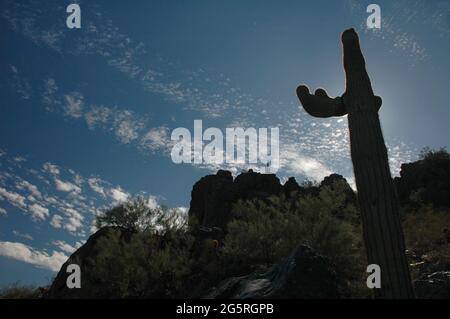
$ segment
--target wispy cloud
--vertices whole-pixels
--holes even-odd
[[[97,193],[103,195],[101,196],[105,197],[105,189],[102,185],[101,187],[102,180],[98,178],[89,178],[88,180],[88,184],[93,191]]]
[[[52,218],[50,222],[50,225],[53,227],[58,229],[62,227],[62,225],[63,219],[61,215],[55,214]]]
[[[70,254],[71,254],[83,244],[80,242],[78,242],[73,246],[62,240],[56,240],[52,242],[53,245],[57,247],[62,251],[65,253]]]
[[[76,233],[78,231],[83,228],[83,223],[84,217],[79,212],[72,208],[66,208],[64,212],[65,218],[63,223],[63,227],[67,230],[72,233]]]
[[[83,114],[83,96],[78,92],[71,92],[71,93],[64,95],[65,102],[64,109],[66,115],[70,117],[76,118],[80,118]]]
[[[110,189],[110,195],[113,201],[117,204],[127,201],[127,200],[130,196],[130,194],[125,191],[119,186],[118,187]]]
[[[70,193],[78,194],[81,192],[81,188],[71,182],[63,181],[57,178],[55,178],[55,186],[58,191]]]
[[[19,74],[19,71],[17,67],[13,65],[9,65],[9,70],[11,74],[11,82],[12,87],[22,99],[27,100],[31,98],[32,92],[31,86],[29,82],[23,75]]]
[[[30,235],[26,233],[22,233],[16,230],[13,230],[13,235],[17,237],[23,238],[29,240],[33,240],[33,237]]]
[[[382,25],[381,29],[367,29],[366,22],[362,17],[367,17],[366,9],[366,5],[360,1],[356,0],[346,0],[346,5],[360,21],[359,30],[367,35],[379,38],[389,44],[394,51],[402,52],[413,63],[426,61],[430,58],[430,54],[425,45],[426,39],[421,38],[416,33],[409,30],[408,26],[416,27],[419,25],[428,27],[430,31],[445,39],[450,39],[450,4],[445,1],[407,0],[392,1],[382,6]]]
[[[45,220],[49,215],[49,210],[46,208],[40,205],[35,203],[36,204],[33,204],[28,207],[28,211],[32,214],[32,218],[36,220]]]
[[[9,201],[9,203],[23,210],[26,209],[27,206],[25,202],[26,201],[25,197],[17,193],[10,191],[9,191],[2,187],[0,187],[0,199]]]
[[[52,41],[42,41],[42,35],[45,29],[52,33],[53,27],[39,24],[41,13],[34,5],[19,6],[11,2],[4,17],[13,30],[22,34],[38,44],[43,44],[51,49],[58,50],[64,49],[65,54],[100,56],[110,66],[149,92],[160,95],[187,111],[212,119],[228,117],[230,125],[238,124],[244,127],[280,127],[280,155],[282,162],[280,174],[298,174],[314,180],[320,176],[319,172],[340,172],[350,178],[351,173],[348,133],[345,121],[314,121],[302,114],[295,103],[287,104],[254,96],[233,85],[232,80],[223,74],[213,74],[203,69],[180,71],[180,66],[159,57],[156,64],[144,44],[134,39],[119,29],[112,20],[103,14],[95,15],[86,20],[88,24],[67,42],[65,35],[55,35]],[[146,116],[135,114],[132,110],[90,103],[82,92],[61,92],[55,79],[47,78],[44,83],[43,101],[47,108],[58,111],[69,117],[85,121],[89,129],[101,129],[113,133],[120,143],[135,145],[138,149],[154,153],[160,152],[167,156],[171,144],[168,135],[169,128],[162,123],[155,127],[148,125]],[[383,32],[373,35],[384,37],[392,45],[418,59],[425,59],[427,54],[413,34],[404,33],[388,15],[383,14]],[[346,2],[352,10],[364,11],[362,17],[368,16],[360,2],[350,0]],[[31,34],[23,31],[23,19],[28,19],[26,25],[32,25],[37,31]],[[242,167],[206,165],[206,169],[228,168],[237,171]],[[390,162],[394,164],[407,159],[396,151],[396,159]],[[292,154],[294,148],[299,156],[295,159]],[[93,7],[87,14],[97,11]]]
[[[4,256],[20,261],[34,265],[40,268],[42,268],[57,272],[65,261],[67,260],[68,256],[61,252],[53,251],[50,255],[48,252],[36,250],[30,246],[18,242],[0,241],[0,256]]]
[[[38,199],[42,198],[42,194],[41,193],[36,186],[25,180],[20,180],[20,181],[16,183],[16,188],[20,190],[25,190],[29,192],[29,194]]]
[[[58,166],[54,164],[47,162],[48,163],[44,163],[43,168],[44,171],[49,173],[53,175],[58,175],[60,174],[60,170]]]
[[[50,162],[44,163],[39,170],[28,166],[32,164],[26,162],[26,166],[19,166],[25,164],[16,162],[13,155],[4,152],[3,164],[0,169],[0,202],[4,201],[28,214],[33,222],[39,222],[39,227],[43,226],[42,222],[47,222],[50,227],[66,231],[70,235],[83,238],[91,232],[91,225],[98,213],[129,199],[133,195],[121,186],[113,184],[97,176],[83,176],[75,171]],[[141,192],[137,194],[151,198],[157,198]],[[6,209],[1,208],[0,214],[6,216]]]
[[[170,149],[173,144],[171,140],[169,127],[164,126],[159,126],[161,127],[152,128],[141,138],[140,142],[140,146],[144,149],[151,152],[158,152],[162,151],[164,153],[170,153]]]

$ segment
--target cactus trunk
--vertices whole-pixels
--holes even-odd
[[[350,29],[343,33],[342,38],[344,53],[344,67],[346,74],[346,91],[342,98],[330,99],[323,89],[317,90],[315,95],[309,94],[309,90],[304,86],[300,86],[297,90],[300,101],[307,112],[316,117],[340,116],[344,113],[348,114],[349,127],[352,159],[362,220],[364,240],[369,264],[378,264],[381,269],[381,288],[375,290],[375,296],[381,298],[414,298],[407,258],[406,260],[404,239],[399,214],[399,206],[389,167],[387,152],[383,137],[378,115],[378,111],[381,105],[381,99],[373,94],[369,77],[366,71],[365,62],[359,44],[358,36],[354,30]]]

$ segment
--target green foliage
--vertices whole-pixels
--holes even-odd
[[[300,244],[307,244],[333,261],[340,272],[349,278],[360,272],[363,259],[359,225],[354,223],[356,211],[352,205],[345,205],[343,195],[324,187],[318,197],[307,196],[294,200],[288,200],[283,196],[271,198],[267,201],[256,200],[239,202],[232,208],[236,218],[228,224],[228,234],[225,239],[224,257],[237,272],[248,271],[260,265],[270,265],[285,257],[296,247]],[[345,218],[335,215],[338,210]],[[248,269],[244,269],[243,265],[248,265]]]
[[[431,205],[426,205],[419,208],[417,211],[411,212],[405,216],[403,223],[404,232],[405,234],[407,247],[421,254],[428,252],[438,246],[447,243],[447,239],[450,235],[450,214],[447,212],[434,210]]]
[[[104,296],[116,298],[142,298],[147,297],[170,298],[183,296],[182,292],[184,279],[189,273],[192,262],[190,258],[190,250],[193,240],[186,227],[187,223],[187,216],[176,209],[169,209],[162,207],[152,207],[142,198],[136,198],[122,205],[105,212],[96,220],[99,227],[114,226],[106,235],[100,238],[96,247],[96,251],[88,261],[92,266],[93,271],[86,274],[88,282],[98,283],[92,287],[91,295],[96,296]]]
[[[434,272],[450,269],[450,211],[446,210],[437,210],[431,205],[423,205],[404,215],[403,228],[407,247],[411,261],[412,277],[419,278]]]
[[[103,291],[107,291],[108,297],[127,298],[136,298],[153,297],[164,298],[181,296],[182,282],[190,271],[190,259],[188,247],[190,245],[189,238],[178,237],[169,240],[147,232],[131,234],[129,239],[124,239],[122,232],[109,232],[107,236],[100,238],[94,260],[88,261],[94,265],[94,270],[85,275],[89,277],[89,282],[102,283],[97,286]],[[94,291],[92,295],[102,295],[101,291]]]

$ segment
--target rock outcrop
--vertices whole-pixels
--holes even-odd
[[[219,170],[215,175],[207,175],[194,184],[191,195],[191,199],[189,213],[190,218],[194,220],[202,228],[207,229],[218,228],[224,230],[231,217],[232,205],[239,200],[243,200],[256,198],[261,199],[266,198],[272,195],[277,195],[282,191],[282,186],[279,179],[273,174],[262,174],[251,171],[238,175],[234,180],[230,171]]]
[[[318,254],[313,250],[306,246],[300,246],[292,252],[290,256],[274,266],[265,273],[253,273],[247,276],[229,278],[223,281],[216,287],[210,290],[204,297],[208,299],[263,299],[267,298],[286,299],[337,299],[346,297],[346,288],[339,281],[333,266],[328,259]]]
[[[132,232],[119,227],[106,227],[101,229],[94,234],[90,236],[86,243],[73,253],[69,258],[62,266],[49,289],[45,294],[44,298],[56,299],[101,298],[113,298],[116,297],[110,294],[112,293],[102,288],[101,283],[92,282],[87,275],[95,266],[95,262],[97,255],[99,252],[99,241],[112,233],[118,233],[122,241],[128,242],[132,234]],[[81,288],[73,289],[69,289],[66,283],[67,279],[70,274],[66,272],[69,264],[76,264],[80,267],[81,273]]]
[[[189,213],[190,218],[195,220],[198,225],[202,227],[207,227],[211,228],[215,227],[224,228],[229,219],[229,214],[233,204],[237,197],[236,190],[234,186],[232,174],[228,171],[219,170],[216,175],[207,175],[194,184],[191,195],[191,199]]]
[[[320,185],[320,188],[325,187],[329,188],[335,192],[343,194],[345,198],[345,204],[357,204],[357,198],[355,193],[348,183],[346,179],[342,176],[338,174],[332,174],[324,178]]]
[[[321,188],[326,186],[332,188],[339,187],[345,194],[347,200],[356,203],[356,196],[346,180],[342,176],[335,174],[326,177],[320,186],[301,187],[292,176],[283,186],[279,179],[275,174],[263,174],[251,171],[239,174],[233,181],[232,172],[220,170],[214,175],[207,175],[194,184],[191,195],[191,199],[189,213],[190,218],[206,231],[211,232],[215,229],[225,231],[227,223],[232,219],[231,213],[233,204],[240,200],[259,199],[264,199],[274,195],[279,195],[283,193],[287,198],[306,195],[315,196],[319,195]]]
[[[436,158],[421,160],[412,163],[402,164],[400,173],[400,177],[394,179],[400,201],[403,203],[413,200],[419,200],[423,202],[432,204],[437,207],[450,207],[450,159],[443,157],[441,158]]]

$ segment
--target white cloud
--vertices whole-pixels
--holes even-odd
[[[16,230],[13,230],[13,232],[14,236],[19,237],[21,237],[29,240],[33,240],[33,237],[30,235],[26,233],[22,233]]]
[[[65,114],[68,116],[75,118],[79,118],[83,116],[83,99],[84,99],[83,95],[78,92],[72,92],[72,93],[64,95],[64,98],[66,103],[64,107]]]
[[[157,198],[155,196],[151,196],[147,199],[147,203],[146,203],[149,208],[152,209],[158,208],[160,206],[158,202],[157,203]]]
[[[109,190],[109,194],[115,203],[119,203],[127,201],[130,195],[130,194],[126,192],[119,186],[115,187],[117,188],[113,188]]]
[[[72,173],[76,176],[74,176],[74,181],[76,185],[81,187],[81,186],[84,182],[84,178],[80,175],[76,173]]]
[[[12,77],[11,84],[13,88],[21,98],[26,100],[30,99],[31,95],[31,86],[28,81],[28,80],[23,77],[19,72],[16,66],[12,65],[10,65],[10,71],[12,75]]]
[[[55,106],[61,103],[60,102],[55,96],[55,93],[59,90],[54,79],[50,78],[44,81],[44,91],[42,95],[43,102],[46,107],[46,110],[50,111],[54,110]]]
[[[88,184],[93,191],[100,194],[104,197],[105,195],[105,191],[103,187],[99,184],[102,182],[101,179],[97,178],[89,178],[88,180]]]
[[[180,214],[185,215],[188,213],[189,209],[188,207],[177,207],[176,209]]]
[[[49,215],[49,211],[47,208],[43,207],[40,205],[36,203],[30,206],[29,205],[29,210],[32,214],[32,218],[35,220],[45,220]]]
[[[317,181],[321,181],[325,177],[333,173],[329,168],[319,161],[311,157],[305,156],[300,153],[296,145],[285,145],[280,152],[280,161],[282,169],[294,174],[303,175],[310,179]]]
[[[58,166],[54,164],[48,162],[43,165],[43,167],[44,171],[49,173],[53,175],[58,175],[60,174],[60,170]]]
[[[8,191],[4,188],[0,187],[0,199],[4,199],[8,200],[11,204],[19,208],[24,209],[26,208],[25,197],[17,193]]]
[[[27,245],[18,242],[0,241],[0,256],[4,256],[20,261],[34,265],[41,268],[48,269],[55,272],[59,271],[62,265],[69,258],[65,254],[60,252],[54,251],[51,255],[44,251],[39,251]]]
[[[78,248],[77,245],[73,246],[69,244],[64,241],[60,240],[56,240],[52,242],[52,244],[59,248],[62,251],[66,253],[71,254]]]
[[[406,25],[414,21],[416,18],[421,20],[414,22],[424,24],[429,19],[432,14],[426,14],[424,8],[419,4],[423,1],[394,1],[390,10],[384,11],[381,29],[368,29],[365,24],[365,20],[359,27],[360,33],[364,32],[370,36],[379,38],[387,43],[397,50],[404,53],[405,56],[414,60],[423,61],[428,58],[427,50],[420,44],[416,34],[408,31],[404,31]],[[361,1],[351,0],[346,0],[346,4],[358,18],[366,11],[366,6]]]
[[[139,132],[144,126],[144,122],[136,117],[132,111],[127,110],[123,111],[118,111],[115,115],[114,121],[115,131],[116,136],[121,143],[127,144],[139,137]]]
[[[40,192],[36,186],[25,180],[21,180],[20,182],[16,183],[16,188],[22,190],[26,189],[27,190],[36,198],[41,198],[42,196],[41,192]]]
[[[6,216],[7,216],[7,211],[3,208],[0,207],[0,216],[3,216],[1,215]]]
[[[62,227],[62,223],[63,219],[60,215],[54,214],[50,222],[50,225],[54,227],[55,228],[60,228]]]
[[[106,124],[109,122],[112,115],[112,111],[110,108],[102,106],[92,106],[89,111],[85,113],[84,117],[89,129],[93,129],[97,126],[99,126],[103,128],[106,128]]]
[[[74,193],[77,194],[81,193],[81,188],[78,186],[72,183],[63,181],[57,178],[55,178],[55,185],[57,190],[64,192]]]
[[[17,156],[12,159],[18,163],[25,162],[26,160],[27,159],[21,156]]]
[[[67,230],[72,233],[76,232],[83,227],[83,223],[84,217],[79,213],[75,210],[71,208],[66,208],[64,213],[66,217],[65,223],[63,227]]]
[[[152,128],[146,133],[141,140],[140,145],[144,148],[154,152],[161,150],[167,150],[171,148],[172,142],[169,135],[169,129],[164,126],[160,126],[162,127]]]
[[[66,109],[66,115],[76,118],[83,116],[87,124],[89,129],[93,130],[97,127],[108,131],[113,131],[116,136],[121,143],[127,144],[139,138],[141,132],[145,126],[145,117],[137,116],[132,110],[120,110],[116,108],[110,108],[103,106],[91,106],[89,110],[82,114],[82,110],[80,105],[76,103],[72,103],[73,106],[70,113]]]

